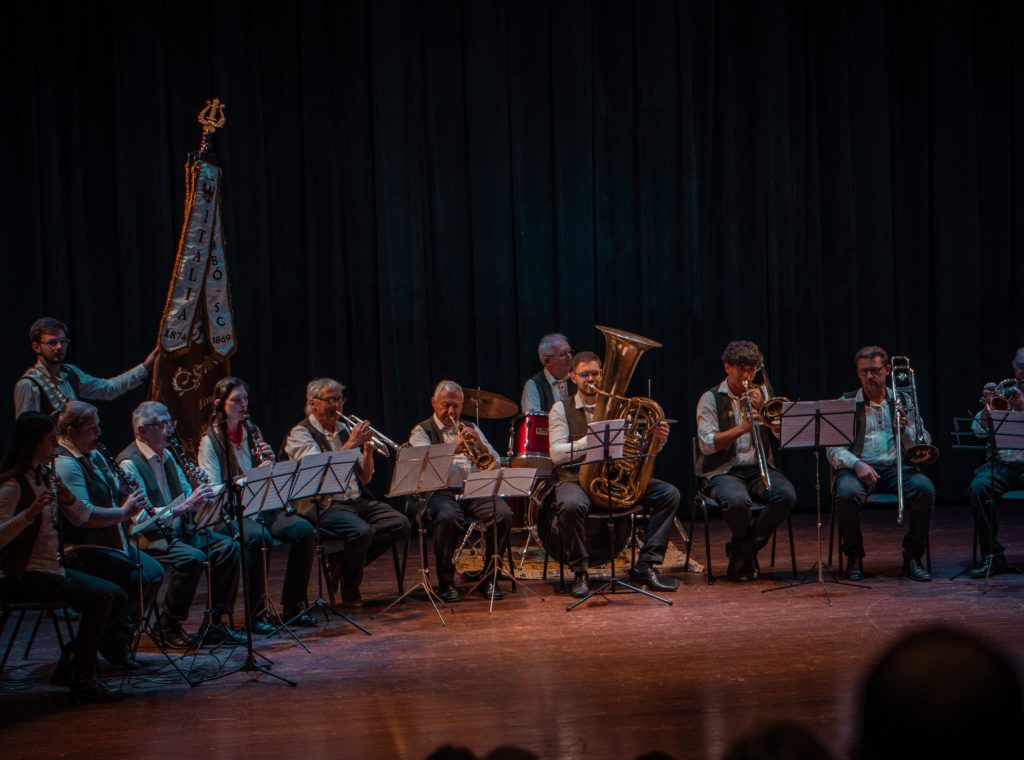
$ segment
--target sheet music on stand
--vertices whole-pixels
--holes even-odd
[[[520,497],[529,498],[534,484],[538,476],[538,470],[534,468],[500,468],[491,470],[474,472],[469,475],[463,485],[463,492],[456,498],[461,499],[475,499]]]
[[[989,410],[994,432],[996,449],[1019,450],[1024,448],[1024,412],[1013,411]]]
[[[781,416],[780,447],[786,449],[811,448],[833,446],[848,446],[853,444],[856,403],[855,399],[835,399],[833,400],[784,402]],[[817,430],[814,422],[816,418],[820,418],[820,425]]]
[[[242,495],[243,516],[252,517],[262,512],[284,507],[287,503],[289,494],[299,463],[293,459],[275,463],[272,467],[262,466],[250,469],[245,475],[246,485]],[[250,483],[256,484],[254,488],[250,489]]]
[[[331,458],[332,452],[319,452],[298,459],[298,468],[293,481],[292,490],[289,496],[289,500],[310,498],[317,495],[320,484]]]
[[[348,485],[359,457],[359,449],[344,449],[329,452],[327,465],[318,491],[319,495],[330,495],[343,493],[348,489]]]
[[[956,450],[985,450],[989,448],[988,441],[989,435],[986,427],[983,434],[979,436],[974,429],[975,417],[953,417],[953,429],[950,434],[954,440],[952,448]]]
[[[406,447],[399,450],[392,477],[391,488],[386,497],[405,496],[431,491],[442,490],[448,487],[448,477],[456,446],[454,442],[425,446]]]
[[[626,427],[626,420],[620,418],[589,422],[584,446],[585,456],[585,463],[602,463],[605,459],[604,451],[606,434],[608,438],[608,459],[615,460],[624,459],[624,438]]]
[[[223,483],[216,486],[212,486],[216,494],[215,498],[205,503],[196,510],[194,517],[194,523],[197,529],[201,530],[208,528],[221,521],[222,518],[227,519],[227,516],[222,514],[224,504],[227,500],[228,490]]]

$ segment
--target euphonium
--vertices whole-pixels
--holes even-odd
[[[600,387],[595,389],[599,395],[592,421],[626,419],[626,429],[624,433],[624,459],[609,463],[584,464],[580,470],[580,485],[597,507],[610,504],[612,509],[627,509],[636,504],[644,494],[653,471],[656,443],[652,433],[653,428],[665,418],[662,408],[654,400],[644,397],[628,397],[624,395],[639,359],[648,349],[661,347],[660,343],[632,333],[597,325],[597,329],[605,336],[606,352]]]

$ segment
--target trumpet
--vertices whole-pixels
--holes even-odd
[[[371,441],[374,451],[383,457],[388,458],[401,447],[398,444],[371,426],[370,425],[369,430],[372,436]],[[337,415],[342,420],[351,428],[363,422],[364,420],[354,415],[346,415],[338,410]]]
[[[462,438],[465,448],[465,455],[477,470],[484,471],[493,469],[497,464],[495,457],[481,444],[479,447],[469,442],[463,434],[465,430],[470,428],[452,415],[448,417],[457,432]]]
[[[999,411],[1006,411],[1010,409],[1011,399],[1022,390],[1022,383],[1020,383],[1014,378],[1008,378],[995,385],[991,390],[991,397],[987,405],[992,409]]]

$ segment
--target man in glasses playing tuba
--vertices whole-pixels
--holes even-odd
[[[763,364],[763,356],[757,345],[749,340],[730,341],[721,357],[726,375],[723,381],[705,392],[699,400],[696,411],[699,450],[696,475],[707,482],[706,491],[721,507],[732,536],[725,549],[729,558],[727,578],[738,583],[759,578],[757,554],[767,544],[776,528],[788,516],[796,501],[795,489],[783,473],[774,466],[771,445],[774,436],[770,422],[761,415],[761,407],[767,399],[765,391],[753,385],[755,376]],[[763,509],[753,510],[754,499],[763,504]]]

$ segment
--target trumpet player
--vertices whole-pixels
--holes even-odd
[[[998,522],[993,503],[1008,490],[1024,488],[1024,450],[1020,449],[997,449],[992,458],[978,467],[969,488],[970,500],[978,516],[985,519],[979,520],[978,538],[983,559],[982,564],[969,570],[970,577],[980,578],[1006,571],[1010,567],[1006,562],[1003,545],[998,541]],[[990,383],[983,388],[981,402],[983,407],[976,416],[973,426],[976,436],[985,437],[989,436],[990,412],[994,397],[999,396],[1003,402],[1000,406],[1013,411],[1024,411],[1024,393],[1020,390],[1024,380],[1024,346],[1017,350],[1012,364],[1013,378],[1000,384]]]
[[[64,363],[71,342],[66,323],[50,317],[41,317],[29,327],[30,346],[37,358],[36,363],[23,374],[16,384],[14,392],[15,417],[30,409],[57,415],[66,401],[79,399],[106,400],[114,399],[141,385],[149,375],[156,357],[157,349],[153,349],[143,362],[121,374],[109,379],[92,377],[76,366]]]
[[[592,421],[598,398],[597,392],[602,376],[602,363],[596,353],[585,351],[574,356],[571,377],[578,390],[572,399],[556,402],[550,411],[549,430],[551,455],[556,467],[556,503],[559,534],[563,543],[565,560],[575,573],[571,593],[576,598],[584,598],[590,593],[588,573],[589,558],[586,541],[585,520],[594,506],[580,484],[579,469],[573,466],[584,460],[585,452],[580,449],[579,442],[585,439],[588,423]],[[630,580],[657,592],[674,592],[677,584],[659,578],[653,566],[662,563],[680,498],[678,489],[674,485],[650,478],[640,502],[651,512],[646,524],[644,543],[630,572]],[[670,426],[662,420],[652,430],[657,453],[666,444]]]
[[[456,500],[452,489],[433,492],[427,504],[427,512],[434,524],[434,544],[439,597],[447,603],[458,602],[459,593],[454,584],[455,565],[453,559],[467,517],[486,526],[487,556],[503,556],[508,543],[512,521],[511,509],[503,499]],[[441,380],[431,396],[432,416],[417,424],[411,431],[408,443],[416,447],[455,441],[456,447],[448,484],[459,487],[469,473],[477,469],[477,464],[487,461],[498,462],[498,454],[480,430],[472,423],[464,423],[459,420],[463,408],[464,394],[460,385],[451,380]],[[485,598],[502,599],[502,591],[489,580],[480,585],[480,593]],[[492,528],[496,528],[498,542],[495,548]]]
[[[930,479],[917,468],[897,461],[894,419],[896,407],[892,389],[885,384],[892,370],[887,352],[879,346],[865,346],[855,354],[855,368],[862,388],[841,398],[856,398],[854,441],[851,447],[829,447],[827,456],[835,474],[835,502],[844,552],[847,558],[846,579],[853,581],[863,580],[863,540],[860,524],[860,512],[867,495],[873,493],[897,493],[897,468],[902,467],[903,494],[908,513],[907,530],[903,540],[903,574],[914,581],[930,581],[931,576],[920,563],[927,546],[930,520],[935,499],[935,489]],[[910,417],[900,409],[901,447],[904,452],[911,449],[919,439],[930,440],[926,430],[916,430],[916,414]]]
[[[409,535],[410,525],[406,517],[386,503],[374,499],[366,488],[374,474],[374,440],[369,421],[362,420],[351,429],[339,419],[345,401],[343,385],[332,378],[319,378],[308,383],[306,390],[306,417],[290,429],[283,449],[288,458],[297,459],[320,452],[355,448],[360,452],[355,474],[350,480],[346,492],[332,496],[326,505],[311,499],[297,502],[296,507],[303,516],[317,526],[324,538],[343,539],[343,551],[328,556],[331,591],[340,581],[343,607],[354,608],[362,607],[361,585],[364,567]]]
[[[722,382],[706,391],[699,400],[696,413],[699,451],[696,474],[707,481],[707,493],[719,503],[732,536],[725,549],[729,558],[727,577],[739,583],[759,578],[758,552],[766,546],[776,528],[786,519],[796,502],[795,490],[785,475],[774,464],[771,445],[774,438],[772,426],[760,411],[766,399],[766,391],[752,385],[756,375],[763,364],[763,356],[757,345],[750,341],[731,341],[720,356],[726,375]],[[752,508],[754,499],[765,505],[760,511]]]
[[[260,512],[258,520],[244,518],[244,560],[247,564],[249,607],[251,616],[250,627],[254,633],[265,635],[275,631],[278,623],[263,603],[267,596],[263,563],[265,551],[269,551],[273,538],[289,546],[288,560],[284,576],[281,600],[281,613],[289,625],[311,627],[317,624],[317,619],[305,612],[306,590],[310,579],[315,552],[314,527],[301,517],[282,508]],[[224,483],[262,464],[272,464],[275,459],[274,453],[248,415],[249,386],[240,378],[228,376],[214,386],[212,415],[199,445],[199,465],[212,485]]]
[[[208,484],[190,479],[168,446],[175,427],[168,408],[160,402],[147,401],[136,407],[132,414],[133,442],[120,452],[117,458],[122,470],[142,486],[150,504],[156,511],[178,501],[160,527],[152,525],[139,536],[139,544],[171,572],[157,619],[157,633],[167,647],[175,649],[189,649],[195,639],[184,631],[183,623],[187,618],[208,558],[210,563],[210,597],[214,618],[211,627],[202,634],[202,640],[211,644],[241,638],[221,626],[218,619],[231,613],[238,586],[239,546],[227,535],[214,531],[198,532],[193,519],[194,511],[214,497]]]

